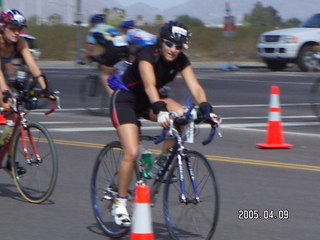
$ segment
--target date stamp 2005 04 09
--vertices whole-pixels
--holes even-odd
[[[246,209],[242,210],[242,209],[238,211],[238,219],[241,220],[254,220],[265,219],[263,220],[274,219],[285,220],[289,219],[289,210],[265,210],[261,211],[257,209]]]

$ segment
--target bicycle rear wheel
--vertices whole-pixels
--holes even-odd
[[[318,78],[313,85],[310,91],[310,100],[311,108],[315,116],[320,120],[320,78]]]
[[[110,237],[117,238],[125,235],[131,228],[120,227],[114,223],[114,218],[111,213],[112,207],[114,200],[117,195],[118,187],[118,166],[123,154],[120,142],[116,141],[108,144],[101,150],[95,163],[92,174],[91,183],[91,196],[93,211],[98,224],[105,234]],[[136,179],[133,179],[129,192],[129,199],[127,208],[128,208],[129,213],[132,206],[133,195]]]
[[[51,196],[56,184],[58,172],[58,157],[56,147],[52,137],[46,128],[37,122],[30,121],[26,123],[26,127],[20,126],[21,130],[16,132],[13,138],[13,144],[11,150],[11,162],[13,178],[20,194],[28,201],[32,203],[41,203],[47,200]],[[22,167],[26,170],[26,174],[19,175],[18,168]],[[24,148],[27,152],[30,159],[26,159],[24,152]],[[21,134],[25,134],[25,141],[22,140]],[[23,141],[26,145],[26,149],[23,145]]]
[[[82,104],[83,107],[88,110],[91,114],[96,115],[106,115],[107,113],[108,101],[108,94],[106,90],[102,84],[99,76],[97,75],[91,75],[84,78],[80,86],[79,92],[80,100]]]
[[[188,239],[196,240],[211,239],[214,233],[217,224],[219,211],[219,195],[217,182],[213,171],[206,157],[198,152],[194,151],[186,151],[185,157],[183,157],[183,176],[185,191],[186,202],[183,202],[180,196],[181,190],[180,185],[180,181],[171,181],[173,174],[178,175],[177,167],[173,168],[168,175],[164,192],[164,210],[166,222],[171,238],[175,240]],[[197,201],[191,180],[191,176],[188,165],[189,161],[195,180],[196,186],[199,196],[199,200]]]

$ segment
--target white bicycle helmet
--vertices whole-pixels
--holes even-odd
[[[25,27],[27,26],[27,22],[25,17],[23,16],[21,12],[15,9],[8,9],[1,12],[0,21],[5,24],[13,24],[17,25],[21,27]]]

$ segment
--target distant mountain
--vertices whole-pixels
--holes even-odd
[[[122,5],[120,0],[82,0],[81,10],[85,18],[96,12],[100,12],[105,8],[119,7],[125,9],[128,15],[127,18],[136,18],[137,15],[142,15],[147,22],[154,22],[155,15],[159,14],[163,16],[165,20],[172,19],[180,15],[186,14],[200,19],[204,22],[210,24],[219,24],[223,22],[223,18],[225,14],[225,3],[227,0],[190,0],[185,3],[177,5],[168,9],[162,10],[151,6],[145,3],[139,3]],[[256,2],[260,1],[264,7],[272,6],[284,20],[295,17],[304,20],[316,12],[320,12],[319,0],[309,0],[307,1],[295,0],[229,0],[231,4],[231,14],[236,17],[237,22],[241,22],[245,13],[250,13]],[[55,13],[60,14],[63,18],[64,22],[69,23],[73,22],[75,18],[76,4],[76,0],[36,0],[32,1],[20,0],[11,0],[9,1],[4,1],[4,8],[15,8],[19,9],[28,17],[35,15],[39,15],[45,18]]]
[[[163,15],[163,14],[158,8],[150,7],[149,5],[139,2],[141,3],[136,3],[125,7],[127,14],[127,18],[130,19],[135,19],[137,15],[142,15],[145,20],[149,22],[153,22],[155,18],[156,15],[159,14]]]

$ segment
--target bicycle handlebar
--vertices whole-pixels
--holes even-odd
[[[210,124],[211,128],[210,133],[206,139],[202,141],[202,145],[206,145],[210,143],[213,139],[217,131],[215,130],[220,127],[219,126],[221,122],[220,117],[211,114],[212,118],[208,119],[206,119],[200,116],[195,119],[192,119],[191,112],[194,108],[195,106],[193,103],[188,109],[183,116],[179,117],[175,112],[170,112],[169,116],[172,123],[169,128],[164,128],[161,133],[154,141],[155,145],[165,140],[167,133],[167,132],[171,132],[174,128],[174,123],[179,126],[186,125],[188,122],[193,121],[197,124],[204,123]],[[212,120],[213,116],[217,118],[217,121]],[[221,136],[220,132],[218,136]]]
[[[18,111],[16,106],[20,104],[16,102],[26,102],[30,100],[30,96],[38,98],[45,98],[50,100],[51,102],[51,108],[47,111],[44,112],[45,116],[53,112],[57,109],[61,109],[60,102],[59,91],[52,91],[54,92],[45,91],[41,90],[37,92],[34,92],[34,94],[30,94],[29,91],[25,92],[21,92],[20,94],[13,94],[7,90],[3,92],[3,102],[8,102],[10,98],[11,99],[13,100],[13,106],[10,107],[15,111]]]
[[[61,92],[57,91],[54,91],[53,94],[47,93],[43,94],[45,93],[40,93],[39,98],[46,98],[50,100],[51,100],[51,108],[47,111],[44,112],[45,115],[48,115],[55,111],[57,109],[61,109],[60,102],[60,97],[57,95]],[[51,97],[53,96],[54,98]]]

